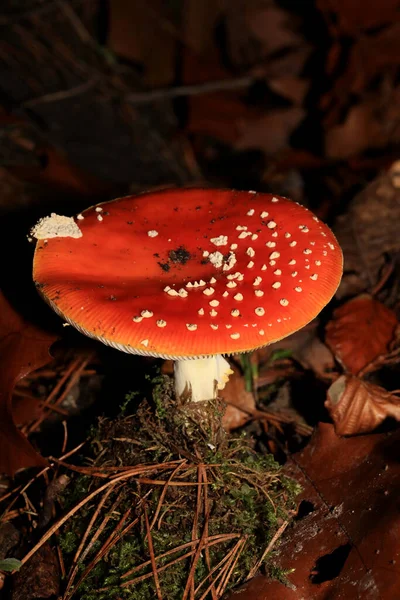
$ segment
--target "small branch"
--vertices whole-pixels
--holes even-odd
[[[151,531],[147,512],[145,503],[143,507],[144,513],[145,522],[147,537],[149,551],[151,562],[152,571],[158,600],[162,600],[162,594],[161,589],[157,567],[156,562]]]
[[[191,96],[204,94],[221,91],[230,91],[249,87],[256,79],[251,76],[246,76],[241,78],[215,81],[198,84],[178,86],[170,88],[157,89],[146,92],[129,93],[124,98],[125,101],[135,105],[147,103],[157,100],[161,100],[170,99],[187,96]]]
[[[289,521],[284,521],[270,541],[262,555],[259,560],[250,571],[246,579],[247,580],[252,579],[255,575],[268,554],[269,554],[276,542],[281,537],[289,523]]]
[[[66,90],[62,90],[55,92],[46,94],[30,100],[23,102],[20,106],[23,108],[31,108],[39,105],[58,101],[78,96],[88,91],[97,84],[100,80],[99,76],[94,76],[83,83]]]

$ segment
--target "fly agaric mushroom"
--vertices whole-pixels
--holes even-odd
[[[172,189],[122,198],[87,209],[74,220],[54,215],[43,220],[30,233],[38,239],[34,259],[33,277],[37,287],[44,298],[58,314],[84,334],[124,352],[173,359],[175,363],[175,385],[177,397],[189,396],[193,402],[216,398],[218,388],[223,388],[231,372],[229,364],[221,355],[245,352],[276,342],[301,328],[314,318],[329,301],[338,287],[342,272],[342,252],[332,232],[307,209],[285,198],[260,193],[204,189]]]

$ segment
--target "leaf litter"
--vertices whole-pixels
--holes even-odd
[[[276,552],[275,557],[285,576],[282,583],[272,581],[260,576],[251,581],[240,590],[227,596],[227,600],[242,600],[276,598],[284,600],[303,598],[310,600],[357,598],[372,600],[397,597],[399,588],[399,567],[400,551],[397,500],[400,484],[398,458],[399,431],[349,438],[337,437],[331,424],[321,424],[305,450],[293,456],[287,467],[287,474],[295,477],[301,483],[303,490],[298,498],[299,504],[298,514]]]
[[[102,75],[105,87],[109,77],[122,83],[113,50],[124,58],[122,71],[128,74],[116,96],[130,89],[136,121],[141,119],[140,103],[162,102],[165,115],[170,109],[169,99],[178,98],[184,164],[197,182],[280,192],[316,208],[319,217],[332,220],[346,258],[345,271],[332,314],[329,307],[319,320],[280,345],[255,353],[246,363],[236,359],[235,375],[225,393],[224,425],[238,437],[244,429],[253,441],[245,455],[266,462],[249,485],[249,473],[241,468],[238,483],[234,454],[214,463],[203,444],[200,456],[185,444],[175,446],[180,435],[171,435],[169,452],[153,426],[143,445],[143,432],[130,429],[132,417],[122,416],[116,421],[102,421],[85,446],[74,441],[75,398],[81,394],[86,375],[93,370],[91,354],[64,355],[64,367],[50,365],[21,379],[22,374],[47,362],[52,338],[5,307],[0,313],[6,319],[0,346],[3,363],[14,377],[3,379],[1,465],[10,474],[16,472],[15,482],[0,480],[3,513],[0,528],[0,558],[26,569],[19,579],[14,576],[13,598],[32,599],[35,571],[38,575],[37,594],[59,593],[69,597],[83,593],[116,597],[151,588],[151,597],[164,598],[166,581],[174,568],[185,575],[176,597],[217,599],[235,582],[253,547],[252,565],[247,564],[242,577],[254,578],[233,598],[321,598],[359,597],[368,599],[397,597],[398,534],[394,503],[398,493],[396,450],[397,446],[399,338],[399,249],[398,226],[400,177],[398,158],[399,124],[399,42],[396,0],[363,3],[321,0],[298,9],[293,3],[269,0],[207,5],[184,1],[181,12],[158,5],[126,10],[122,2],[111,8],[112,36],[96,55],[96,69],[107,55],[107,73]],[[33,154],[26,143],[24,161],[37,166],[12,169],[13,174],[47,187],[90,198],[111,189],[78,164],[85,151],[83,138],[76,157],[43,143],[43,155]],[[268,507],[269,531],[213,531],[213,504],[240,507],[244,521],[262,497]],[[44,462],[21,434],[29,435],[39,447],[54,424],[62,421],[61,457]],[[296,520],[287,504],[281,505],[287,475],[302,483]],[[32,117],[51,131],[62,131],[51,101]],[[17,204],[28,206],[30,188],[10,180],[13,188],[5,201],[9,211]],[[137,74],[129,73],[129,59],[143,70],[143,81],[157,89],[137,91]],[[92,44],[91,28],[83,15],[70,8],[70,14]],[[150,419],[151,402],[142,406],[142,418],[165,423],[155,400],[156,409]],[[290,450],[304,447],[316,422],[318,430],[304,450],[287,459]],[[271,454],[288,463],[283,474],[272,462]],[[58,495],[54,490],[65,475],[73,479]],[[13,542],[1,554],[2,531]],[[162,534],[171,529],[173,534],[171,548]],[[277,519],[270,500],[285,512]],[[146,135],[136,133],[146,155]],[[175,524],[179,510],[187,521]],[[109,164],[110,179],[120,180]],[[21,468],[38,465],[34,474]],[[78,56],[79,65],[88,66],[84,57]],[[130,189],[142,189],[135,180]]]

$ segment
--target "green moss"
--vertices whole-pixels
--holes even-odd
[[[218,564],[235,545],[240,537],[247,540],[230,579],[229,588],[242,582],[260,558],[283,519],[287,519],[299,486],[280,474],[280,468],[271,455],[256,454],[243,436],[233,439],[220,437],[221,403],[209,403],[204,412],[193,411],[191,406],[177,406],[174,402],[170,383],[163,378],[156,381],[152,402],[143,402],[134,417],[121,417],[114,421],[102,420],[92,440],[90,462],[97,466],[152,464],[162,465],[166,461],[187,458],[187,463],[173,478],[197,484],[199,462],[205,465],[208,483],[207,490],[208,519],[205,518],[204,496],[201,496],[196,536],[200,538],[207,520],[208,535],[237,534],[237,538],[225,540],[207,548],[211,568]],[[163,486],[139,482],[133,478],[123,482],[108,498],[98,516],[88,541],[107,515],[108,521],[97,541],[80,566],[80,572],[93,560],[105,541],[113,534],[122,516],[130,509],[124,528],[136,518],[138,523],[123,536],[95,566],[79,587],[76,596],[83,600],[106,600],[114,598],[129,600],[148,600],[157,596],[150,564],[142,566],[150,557],[145,523],[144,506],[150,523],[157,510],[158,515],[151,531],[155,557],[174,549],[169,556],[157,559],[163,600],[180,600],[190,570],[192,557],[185,558],[162,570],[166,565],[188,552],[190,548],[174,550],[192,539],[192,531],[198,499],[198,486],[169,486],[160,503]],[[100,500],[100,495],[66,523],[60,535],[60,543],[67,568]],[[105,481],[78,475],[64,498],[65,510]],[[207,576],[209,570],[204,550],[196,566],[194,577],[196,586]],[[165,481],[172,475],[173,469],[162,470],[145,476]],[[125,582],[141,576],[145,577],[128,587],[120,587]],[[123,574],[136,568],[135,572],[125,579]],[[109,512],[118,497],[118,504],[113,513]],[[199,416],[205,420],[196,425]],[[215,443],[209,444],[210,435]]]
[[[139,393],[140,392],[134,391],[132,391],[125,395],[125,397],[124,401],[120,406],[120,416],[122,417],[126,415],[131,409],[132,404],[134,400],[138,397]]]
[[[59,543],[61,549],[64,554],[70,554],[74,552],[78,546],[79,540],[75,531],[73,530],[66,530],[62,536],[60,536]]]

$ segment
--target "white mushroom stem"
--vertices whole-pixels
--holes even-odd
[[[230,376],[233,372],[227,360],[220,355],[215,355],[208,358],[202,358],[190,360],[178,360],[174,362],[175,380],[175,390],[177,398],[190,399],[191,402],[195,402],[211,400],[216,398],[219,390],[223,389],[228,381]]]

